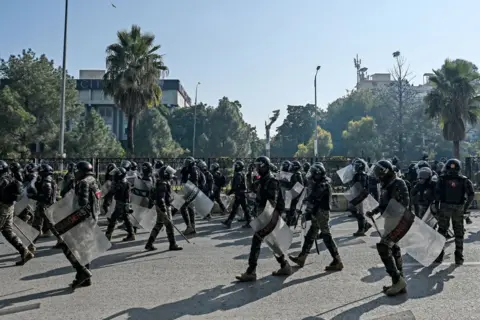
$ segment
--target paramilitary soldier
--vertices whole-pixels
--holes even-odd
[[[387,207],[391,199],[394,199],[404,207],[408,208],[410,200],[407,186],[404,180],[398,177],[392,164],[386,160],[379,160],[374,166],[372,173],[380,182],[382,189],[382,194],[380,200],[379,206],[370,212],[367,212],[366,215],[371,218],[378,213],[383,213]],[[399,294],[406,293],[406,282],[403,275],[403,262],[400,248],[397,243],[392,242],[386,235],[383,235],[380,241],[376,246],[380,257],[385,266],[386,271],[392,279],[392,286],[384,286],[383,291],[389,296],[395,296]]]
[[[256,169],[261,178],[260,179],[256,198],[257,206],[257,216],[262,213],[268,200],[278,214],[284,210],[284,201],[282,197],[278,180],[274,178],[271,172],[271,163],[269,158],[265,156],[260,156],[255,161]],[[256,269],[263,240],[256,232],[252,237],[252,241],[248,263],[249,265],[246,272],[236,277],[236,279],[243,282],[256,280]],[[280,266],[279,270],[272,273],[273,276],[287,276],[292,273],[292,269],[284,255],[279,257],[275,257]]]
[[[189,181],[198,187],[199,187],[200,173],[198,168],[195,164],[195,159],[192,157],[187,157],[184,161],[184,165],[181,171],[181,180],[183,184]],[[187,227],[183,234],[187,235],[196,234],[195,225],[195,214],[194,209],[189,206],[183,206],[180,211],[181,211],[182,217]]]
[[[107,167],[105,177],[105,182],[106,182],[110,181],[111,185],[110,189],[114,188],[113,187],[115,170],[118,167],[113,163],[111,163],[107,165]],[[102,207],[103,214],[107,214],[111,205],[113,201],[113,199],[114,193],[110,192],[106,192],[108,193],[104,195]]]
[[[205,182],[202,187],[201,190],[207,197],[212,198],[214,179],[212,174],[208,169],[206,162],[202,160],[198,162],[198,166],[201,172],[204,176],[205,178]],[[208,220],[212,218],[210,212],[204,219],[204,220]]]
[[[366,172],[367,168],[367,163],[362,159],[356,159],[353,164],[355,172],[354,176],[351,182],[352,186],[358,183],[365,189],[368,190],[369,187],[368,182],[368,176]],[[366,221],[365,216],[365,212],[363,212],[363,206],[361,203],[355,207],[355,218],[357,219],[358,229],[352,236],[365,236],[365,233],[373,226],[368,222]]]
[[[22,193],[22,187],[19,181],[9,174],[9,169],[8,164],[4,161],[0,159],[0,230],[5,239],[21,254],[21,260],[16,263],[16,265],[23,265],[34,257],[33,253],[28,250],[22,243],[18,236],[14,233],[13,229],[14,207],[15,203]]]
[[[110,241],[115,228],[116,222],[120,219],[124,221],[125,227],[128,234],[126,238],[123,239],[123,241],[131,241],[135,240],[135,236],[133,227],[131,222],[129,219],[128,214],[131,213],[130,197],[131,187],[130,183],[126,180],[127,173],[126,168],[120,167],[115,173],[114,179],[115,181],[112,188],[109,193],[112,193],[115,200],[115,208],[113,213],[109,221],[106,232],[106,236]]]
[[[436,186],[435,199],[435,206],[438,213],[437,217],[438,223],[438,232],[446,237],[448,231],[451,219],[455,241],[455,263],[461,266],[464,262],[463,250],[464,234],[464,216],[473,200],[475,195],[472,182],[466,177],[460,174],[461,168],[461,162],[457,159],[449,159],[444,166],[445,173],[440,176]],[[444,256],[444,249],[435,262],[442,263]]]
[[[242,227],[245,228],[250,228],[250,224],[251,218],[247,204],[246,198],[247,186],[246,176],[244,171],[244,162],[237,160],[234,165],[234,174],[231,185],[231,189],[228,193],[228,195],[234,194],[234,202],[230,213],[227,219],[223,223],[227,228],[231,227],[232,222],[236,215],[240,205],[244,213],[245,223]]]
[[[289,169],[292,174],[292,176],[289,183],[288,188],[291,189],[295,186],[296,182],[303,186],[305,182],[302,175],[301,170],[302,169],[301,165],[299,161],[292,161]],[[286,214],[287,218],[286,224],[289,226],[293,226],[295,224],[296,218],[296,208],[299,198],[298,196],[297,198],[293,199],[289,210]]]
[[[214,182],[212,196],[211,200],[217,202],[223,214],[225,214],[226,210],[225,206],[222,201],[220,196],[222,188],[225,187],[226,183],[226,177],[221,173],[219,164],[218,163],[214,163],[210,165],[210,170],[213,176]]]
[[[69,163],[67,167],[67,173],[64,175],[62,188],[60,192],[60,196],[63,198],[69,191],[74,189],[75,186],[74,181],[75,183],[75,178],[74,174],[75,164],[73,163]]]
[[[411,199],[415,211],[415,215],[421,219],[422,219],[428,209],[435,199],[435,193],[436,183],[432,181],[432,170],[427,167],[423,167],[418,172],[418,178],[417,182],[410,191],[411,195]]]
[[[306,216],[307,220],[311,220],[311,226],[307,232],[301,253],[297,257],[291,256],[288,258],[301,267],[303,267],[313,245],[319,231],[326,247],[334,260],[324,269],[327,271],[341,271],[343,268],[343,264],[340,258],[337,247],[331,234],[329,224],[330,206],[332,195],[332,188],[326,175],[326,171],[322,163],[314,163],[309,170],[307,177],[312,181],[308,186],[307,193],[304,203],[306,204]]]
[[[46,217],[46,210],[55,202],[57,186],[52,176],[53,174],[53,169],[50,165],[43,163],[38,169],[38,173],[39,177],[36,181],[33,188],[31,187],[27,189],[27,194],[29,198],[37,201],[32,226],[42,234],[44,230],[48,230],[52,227],[50,222]],[[35,252],[36,248],[33,244],[29,244],[29,251]],[[33,241],[34,243],[39,239],[38,238]],[[54,247],[58,248],[58,244]]]
[[[28,187],[32,186],[32,185],[37,177],[37,168],[34,163],[30,163],[25,166],[25,173],[23,183],[23,188],[28,191]],[[22,220],[30,224],[32,224],[34,215],[34,210],[29,204],[19,215],[18,217]]]
[[[175,239],[171,211],[172,191],[170,182],[173,177],[173,172],[168,171],[167,166],[164,166],[159,169],[155,186],[151,191],[151,198],[156,207],[157,217],[156,223],[151,232],[145,247],[146,250],[151,251],[158,249],[153,245],[161,229],[165,226],[167,236],[169,243],[169,250],[174,251],[182,250],[183,248],[177,245]]]

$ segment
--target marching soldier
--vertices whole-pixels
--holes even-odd
[[[230,214],[226,221],[222,222],[227,228],[230,228],[233,220],[237,213],[238,208],[241,206],[245,216],[245,224],[241,227],[245,228],[249,228],[250,226],[251,217],[249,211],[246,200],[247,185],[246,184],[246,177],[244,171],[244,162],[237,160],[234,165],[234,176],[232,180],[230,192],[229,190],[228,195],[234,194],[235,198]]]
[[[418,175],[418,181],[414,186],[411,191],[411,196],[416,216],[422,219],[428,209],[435,199],[435,193],[436,183],[431,180],[432,176],[432,171],[429,167],[424,167],[419,170]]]
[[[301,170],[302,169],[301,165],[299,161],[292,161],[290,167],[290,171],[292,174],[288,187],[288,189],[291,189],[298,183],[303,186],[305,185],[305,182],[302,175]],[[291,203],[290,209],[287,213],[287,219],[286,223],[288,226],[292,226],[295,224],[296,218],[296,207],[299,199],[298,197],[294,199],[293,199]]]
[[[184,161],[184,165],[182,169],[181,168],[182,183],[189,181],[198,187],[200,187],[200,173],[197,166],[195,164],[195,159],[192,157],[187,157]],[[189,206],[183,206],[180,211],[183,219],[187,227],[183,234],[188,235],[196,234],[195,225],[195,213],[193,209]]]
[[[213,185],[212,200],[217,202],[223,215],[224,214],[226,213],[226,209],[220,197],[222,188],[225,187],[226,183],[226,177],[221,173],[219,164],[218,163],[214,163],[210,165],[210,170],[213,176],[214,183]]]
[[[74,189],[75,185],[74,186],[75,179],[74,172],[75,164],[73,163],[69,163],[67,167],[67,172],[63,178],[63,184],[62,189],[59,196],[64,197],[70,190]]]

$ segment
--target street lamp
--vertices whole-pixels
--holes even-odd
[[[197,104],[198,88],[201,83],[199,82],[198,81],[196,87],[195,91],[194,110],[194,119],[193,130],[193,134],[192,153],[193,158],[195,155],[195,150],[196,132],[196,127],[197,109]]]
[[[61,101],[60,124],[60,132],[59,151],[60,157],[65,158],[64,151],[64,146],[65,124],[65,102],[66,80],[66,62],[67,40],[68,13],[68,0],[65,0],[65,8],[64,29],[63,50],[62,73]],[[60,170],[63,171],[63,159],[60,164]]]
[[[318,153],[318,133],[317,129],[318,123],[317,101],[317,75],[321,67],[322,66],[317,66],[316,69],[314,80],[314,94],[315,114],[315,134],[314,153],[315,161],[317,161]]]

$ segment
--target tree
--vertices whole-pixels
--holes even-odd
[[[92,109],[87,111],[84,118],[77,124],[73,130],[65,135],[65,147],[67,154],[71,157],[83,158],[86,157],[96,157],[119,158],[123,157],[125,155],[125,151],[121,145],[121,144],[111,132],[98,112]]]
[[[346,130],[343,131],[342,137],[348,151],[346,155],[353,157],[360,156],[363,158],[369,157],[377,160],[380,156],[380,143],[376,127],[375,120],[371,117],[364,117],[357,121],[350,121]]]
[[[126,115],[128,120],[128,149],[131,154],[134,154],[134,129],[136,117],[144,109],[160,105],[162,92],[158,82],[161,77],[168,73],[168,68],[164,64],[162,55],[157,53],[161,45],[154,45],[155,35],[148,33],[142,33],[139,26],[133,25],[130,30],[122,30],[117,33],[118,41],[108,46],[106,51],[107,55],[106,61],[107,67],[107,71],[104,76],[104,90],[106,94],[112,96],[115,103]]]
[[[324,130],[319,126],[317,127],[318,137],[318,156],[323,157],[328,156],[333,148],[332,139],[330,132]],[[314,152],[315,134],[313,134],[306,145],[304,144],[299,144],[298,149],[294,156],[299,158],[306,157],[314,157]]]
[[[159,157],[177,157],[183,153],[183,150],[178,143],[173,140],[168,123],[164,116],[157,109],[153,108],[154,109],[144,110],[140,115],[135,130],[135,134],[134,136],[136,148],[136,155],[143,157],[148,157],[152,156]]]
[[[476,125],[480,114],[478,88],[480,76],[478,69],[473,63],[465,60],[459,59],[454,60],[446,59],[441,68],[437,70],[433,70],[434,75],[429,78],[434,87],[425,98],[425,103],[427,104],[426,113],[431,119],[439,119],[444,139],[453,142],[453,156],[460,159],[460,141],[464,140],[466,136],[466,124]]]
[[[8,60],[0,59],[0,79],[2,79],[2,87],[8,86],[10,93],[6,92],[6,96],[12,96],[16,102],[15,110],[28,113],[30,115],[23,114],[28,120],[24,125],[28,128],[15,136],[15,143],[19,146],[25,147],[33,143],[41,142],[45,147],[45,156],[54,156],[58,147],[58,136],[60,125],[60,97],[62,77],[62,69],[58,67],[44,55],[37,56],[33,50],[23,50],[21,55],[11,55]],[[76,120],[84,110],[84,106],[78,103],[78,94],[75,87],[75,82],[67,75],[68,79],[65,94],[66,120]],[[22,155],[27,156],[22,150]]]

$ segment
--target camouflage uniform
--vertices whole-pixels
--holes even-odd
[[[117,181],[113,184],[113,187],[109,193],[112,193],[115,200],[115,208],[113,213],[109,221],[106,232],[106,236],[110,241],[115,228],[116,222],[120,219],[124,221],[128,236],[122,240],[127,241],[135,240],[135,236],[132,224],[128,216],[131,210],[130,199],[131,186],[125,177],[123,180]]]
[[[36,192],[29,195],[29,197],[37,201],[32,224],[32,228],[33,227],[41,232],[51,229],[52,226],[49,220],[47,219],[46,214],[47,209],[55,202],[56,196],[56,192],[57,186],[51,175],[47,175],[49,176],[39,177],[35,183],[35,188]],[[35,248],[32,244],[29,249],[33,251]],[[35,244],[38,238],[33,241]]]

